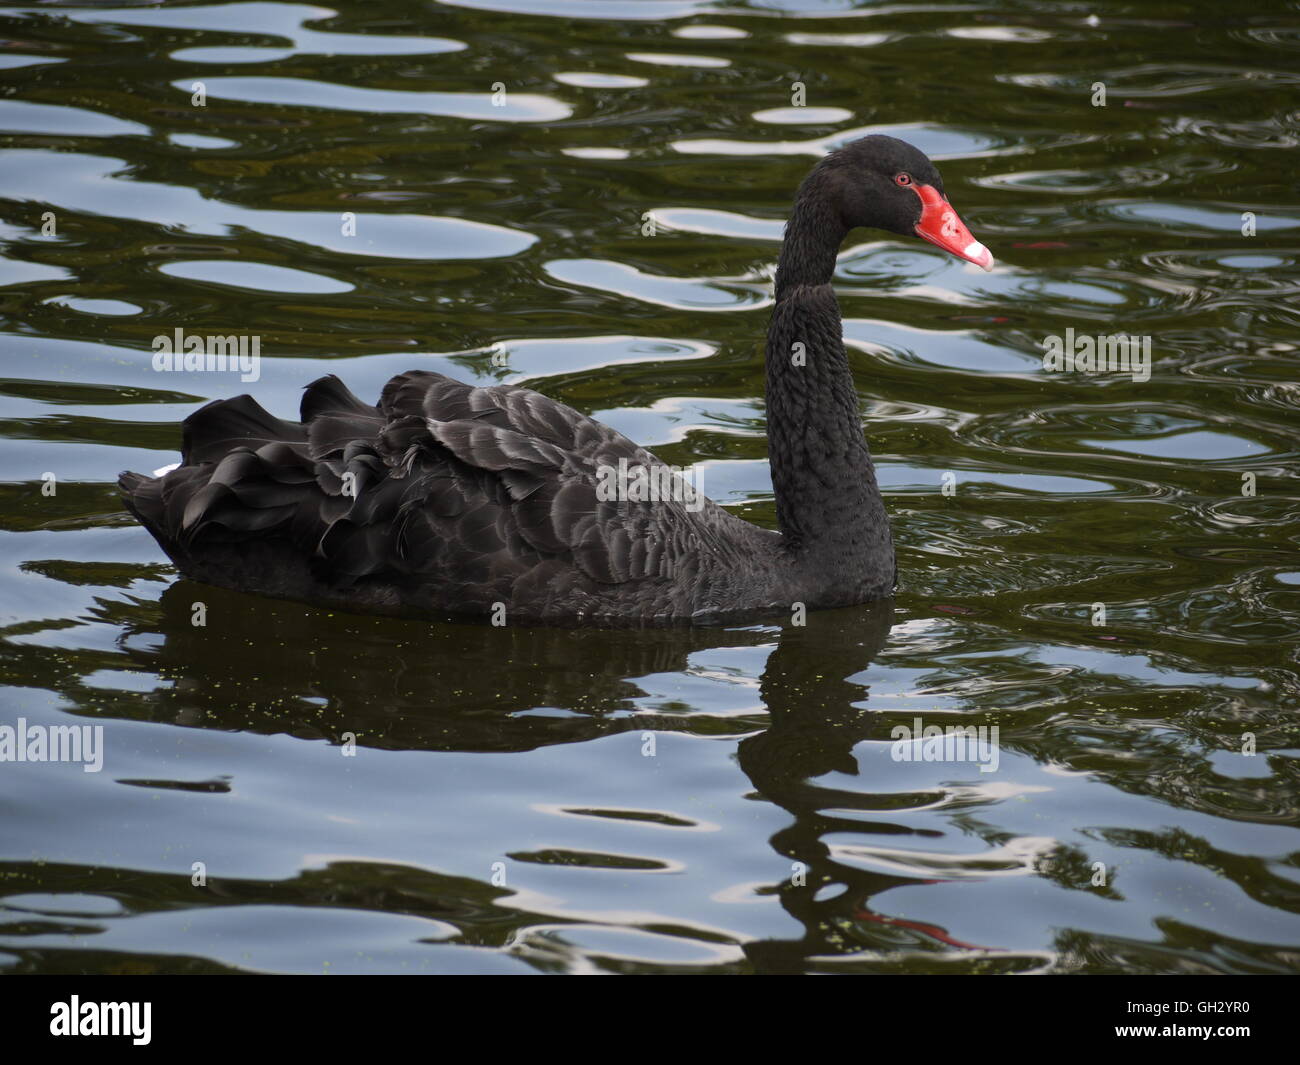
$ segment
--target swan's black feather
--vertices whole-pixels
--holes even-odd
[[[183,465],[196,465],[217,460],[236,447],[254,448],[273,441],[298,442],[305,439],[305,431],[302,425],[282,420],[269,414],[250,396],[245,394],[229,400],[211,402],[187,418],[183,424],[182,449]]]
[[[475,387],[435,373],[412,371],[390,380],[377,407],[364,404],[331,375],[309,385],[302,400],[303,424],[276,419],[246,395],[206,405],[185,421],[183,465],[158,480],[125,473],[120,482],[129,504],[184,572],[204,581],[311,600],[400,610],[487,613],[499,602],[518,620],[571,620],[580,616],[610,622],[647,623],[755,608],[739,600],[738,575],[760,571],[780,538],[741,521],[705,499],[698,511],[675,499],[645,502],[598,498],[597,477],[601,465],[656,466],[655,457],[617,432],[537,392],[513,386]],[[254,541],[259,550],[240,555]]]

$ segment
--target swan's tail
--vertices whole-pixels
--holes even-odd
[[[190,415],[183,424],[181,464],[156,477],[125,471],[117,479],[125,504],[182,570],[191,576],[196,562],[190,550],[201,531],[206,541],[231,543],[278,534],[291,541],[311,544],[351,501],[339,498],[337,486],[317,482],[322,473],[317,461],[345,443],[376,437],[384,422],[379,410],[358,400],[336,377],[328,376],[308,385],[302,400],[302,424],[272,416],[248,394],[210,403]]]
[[[119,476],[118,481],[126,507],[147,530],[161,543],[163,534],[161,489],[162,479],[124,470]]]

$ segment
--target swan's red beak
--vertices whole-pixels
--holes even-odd
[[[918,236],[962,259],[976,264],[986,271],[990,271],[994,264],[993,257],[986,247],[976,240],[941,193],[931,185],[912,185],[922,203],[921,217],[914,230]]]

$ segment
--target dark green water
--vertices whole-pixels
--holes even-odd
[[[0,762],[0,969],[17,972],[1294,972],[1300,969],[1300,569],[1297,452],[1300,220],[1294,185],[1300,126],[1300,15],[1295,4],[700,2],[692,0],[484,0],[451,6],[371,0],[330,9],[278,3],[0,8],[0,501],[0,724],[103,726],[103,770],[68,763]],[[293,416],[301,386],[331,370],[369,399],[394,372],[428,366],[467,380],[523,382],[616,426],[673,464],[702,466],[705,491],[756,523],[774,522],[763,432],[762,346],[781,225],[795,184],[822,150],[871,130],[897,134],[938,160],[951,201],[1000,263],[987,275],[919,242],[855,231],[836,275],[864,419],[894,522],[902,584],[894,605],[810,615],[808,624],[650,633],[493,629],[332,615],[183,582],[117,502],[116,473],[175,462],[181,418],[204,400],[251,391],[273,412]],[[151,338],[175,330],[261,336],[260,377],[153,370]],[[1149,336],[1151,379],[1043,370],[1043,339],[1066,332]],[[998,767],[894,759],[890,729],[925,722],[999,727]]]

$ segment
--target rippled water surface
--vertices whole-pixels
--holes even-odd
[[[50,4],[0,8],[0,530],[0,724],[104,726],[104,766],[0,762],[0,969],[23,972],[1279,972],[1300,970],[1297,455],[1300,216],[1294,189],[1300,122],[1300,14],[1293,3],[852,3],[847,0],[468,0],[364,3]],[[761,353],[782,226],[794,187],[819,153],[873,130],[909,139],[939,162],[951,201],[999,261],[990,275],[919,242],[858,229],[843,249],[836,278],[863,415],[894,524],[902,583],[895,603],[724,629],[613,633],[404,622],[328,613],[184,582],[117,501],[116,473],[175,462],[181,419],[203,401],[251,390],[274,413],[295,417],[301,386],[332,371],[369,399],[392,373],[425,366],[466,380],[524,382],[622,430],[672,464],[701,466],[707,492],[757,524],[775,524],[766,456]],[[1043,339],[1066,332],[1150,336],[1151,379],[1044,370]],[[261,337],[260,376],[153,370],[151,338],[175,330]],[[925,722],[999,727],[998,767],[892,758],[891,728]]]

